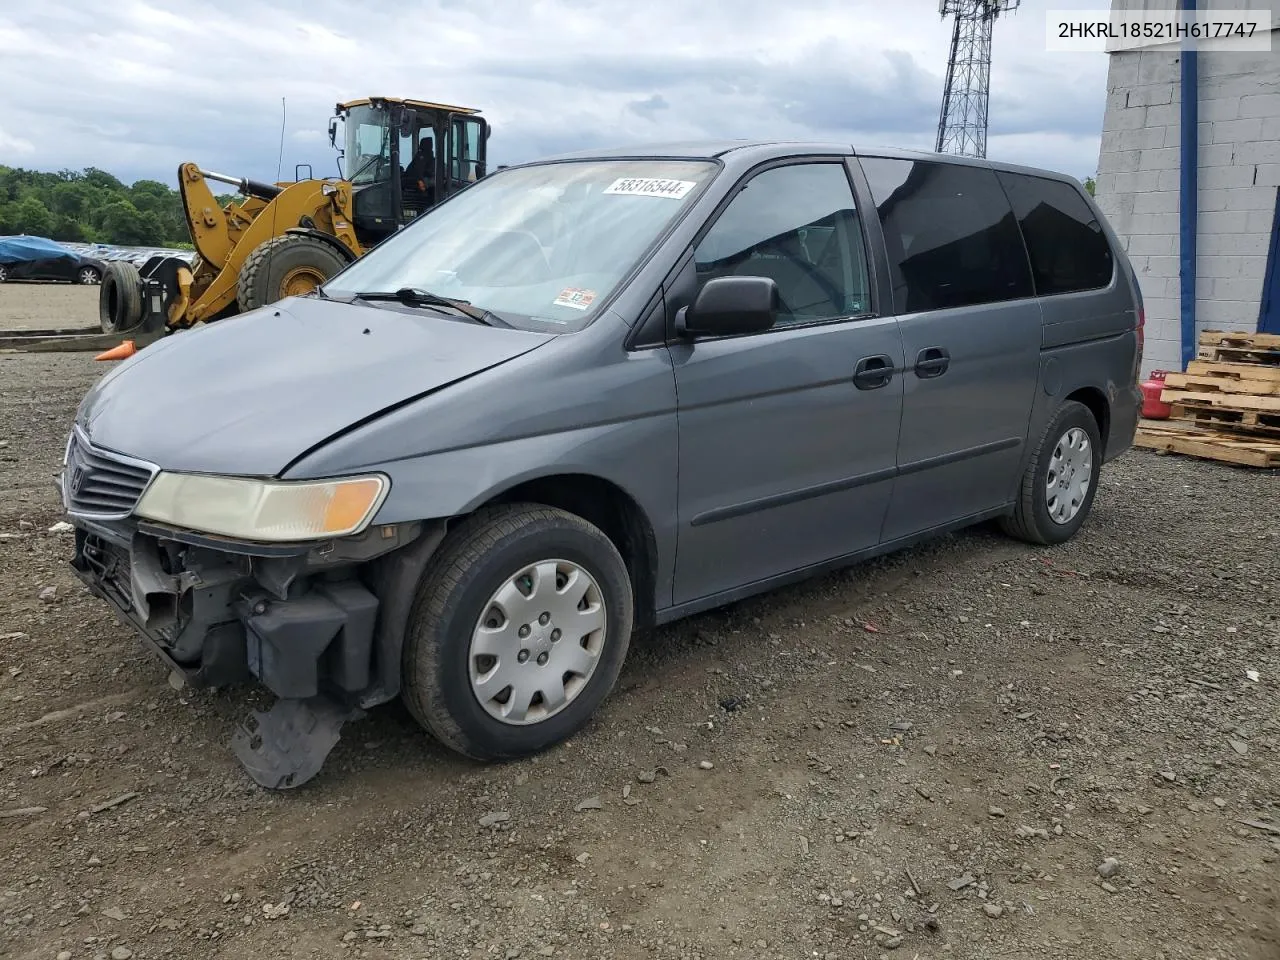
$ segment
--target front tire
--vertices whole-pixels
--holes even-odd
[[[331,277],[346,266],[348,261],[330,244],[314,237],[297,234],[287,234],[263,242],[246,257],[238,276],[237,303],[243,313],[292,296],[305,294]]]
[[[634,596],[626,565],[612,541],[596,527],[574,514],[540,505],[522,504],[483,508],[464,520],[447,536],[422,577],[409,620],[403,656],[403,701],[416,720],[449,748],[479,761],[510,760],[540,752],[578,733],[615,685],[628,649],[634,616]]]
[[[1059,409],[1044,431],[1035,453],[1024,472],[1014,513],[1001,519],[1002,529],[1012,537],[1038,545],[1056,545],[1071,539],[1087,519],[1096,493],[1101,467],[1102,446],[1098,424],[1089,408],[1077,401],[1067,401]]]
[[[97,268],[87,266],[79,269],[77,273],[76,282],[81,285],[93,285],[101,283],[101,274]]]

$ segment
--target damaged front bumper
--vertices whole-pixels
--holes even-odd
[[[107,520],[91,519],[69,514],[76,531],[72,568],[93,594],[105,600],[163,662],[195,686],[223,686],[256,681],[280,698],[268,713],[254,713],[233,736],[232,750],[255,782],[273,789],[295,787],[314,777],[337,740],[343,725],[373,705],[392,699],[399,692],[399,664],[404,624],[416,574],[443,532],[421,523],[373,527],[357,536],[315,544],[283,545],[236,542],[175,529],[130,517]]]

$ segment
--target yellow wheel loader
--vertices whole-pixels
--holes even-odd
[[[488,124],[475,109],[415,100],[370,97],[337,104],[329,125],[330,144],[336,148],[339,123],[343,124],[345,148],[339,151],[348,173],[342,178],[309,178],[272,184],[205,171],[192,162],[179,167],[178,180],[195,254],[191,261],[171,255],[152,256],[139,268],[128,262],[109,262],[100,286],[100,324],[105,333],[159,335],[219,319],[312,290],[377,243],[452,194],[485,175]],[[208,181],[234,185],[244,198],[220,207]]]

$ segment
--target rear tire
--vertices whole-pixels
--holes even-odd
[[[143,308],[141,282],[138,268],[126,261],[109,261],[101,280],[99,297],[100,305],[100,326],[105,333],[120,333],[134,329],[141,321]]]
[[[8,271],[6,266],[0,263],[0,283],[5,283],[8,279]]]
[[[1067,401],[1061,406],[1044,431],[1037,448],[1023,475],[1014,512],[1000,520],[1000,524],[1005,533],[1019,540],[1038,545],[1056,545],[1071,539],[1087,519],[1095,496],[1102,463],[1102,446],[1097,422],[1088,407],[1076,401]]]
[[[482,508],[451,531],[424,572],[409,618],[403,655],[403,701],[415,719],[445,745],[474,760],[511,760],[540,752],[578,733],[615,685],[628,649],[634,616],[633,590],[623,558],[604,532],[574,514],[540,505],[518,504]]]
[[[258,308],[288,297],[305,293],[334,275],[349,263],[331,244],[314,237],[294,234],[287,234],[264,242],[251,252],[242,265],[238,279],[237,302],[242,312]]]

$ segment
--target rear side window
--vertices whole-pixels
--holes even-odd
[[[894,289],[895,310],[900,314],[1010,300],[1034,296],[1026,253],[1010,203],[992,169],[944,162],[862,157],[861,161],[884,231]]]
[[[1042,296],[1097,289],[1109,285],[1114,271],[1114,259],[1100,224],[1084,200],[1070,184],[1041,177],[1004,172],[997,174],[1010,199],[1028,248],[1037,293]]]

